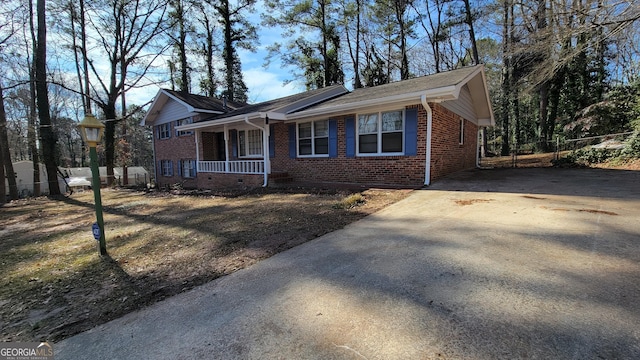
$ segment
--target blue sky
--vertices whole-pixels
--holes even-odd
[[[279,59],[273,59],[267,68],[263,66],[268,53],[266,47],[276,42],[283,42],[280,28],[272,28],[260,26],[260,15],[264,10],[261,2],[259,2],[250,17],[251,21],[258,28],[259,43],[255,52],[239,49],[238,53],[240,57],[245,82],[249,90],[248,98],[250,103],[256,103],[290,95],[305,91],[304,83],[296,82],[291,82],[284,86],[285,81],[292,79],[292,68],[282,68]],[[143,104],[153,99],[159,89],[159,86],[149,86],[143,88],[131,90],[127,95],[127,102],[133,104]]]

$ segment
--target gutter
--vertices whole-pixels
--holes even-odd
[[[424,93],[421,97],[421,102],[427,113],[427,125],[426,146],[425,173],[425,177],[424,186],[430,186],[431,168],[431,148],[432,128],[433,114],[432,110],[427,101],[427,93]]]
[[[250,122],[248,114],[244,118],[244,122],[263,131],[263,147],[264,169],[264,176],[263,183],[262,187],[267,187],[268,183],[269,153],[269,143],[268,145],[269,128],[266,123],[266,117],[265,120],[265,126],[264,128]]]

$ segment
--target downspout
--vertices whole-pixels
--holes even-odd
[[[196,155],[196,176],[197,177],[199,173],[200,173],[200,157],[199,144],[199,140],[198,140],[200,136],[201,135],[200,130],[195,130],[195,135]],[[196,179],[196,183],[197,182],[197,178]]]
[[[263,169],[264,175],[263,183],[262,187],[267,187],[268,183],[268,168],[269,168],[268,164],[269,160],[268,147],[269,146],[268,141],[268,128],[267,124],[264,128],[250,122],[248,116],[244,116],[244,122],[248,124],[261,130],[263,134],[263,153],[264,165]],[[264,123],[266,124],[266,118]]]
[[[425,177],[424,186],[430,186],[431,168],[431,147],[432,127],[433,113],[431,108],[428,103],[426,94],[421,95],[421,102],[427,113],[427,124],[426,147],[425,172]]]
[[[158,165],[156,155],[156,148],[155,144],[156,134],[156,130],[155,125],[152,125],[152,143],[153,153],[154,171],[155,175],[154,180],[154,188],[157,188],[158,182]]]

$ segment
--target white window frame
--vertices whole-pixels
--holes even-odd
[[[264,157],[264,150],[263,137],[262,130],[258,129],[243,129],[237,131],[238,158],[260,158]],[[259,142],[256,146],[255,142],[251,147],[250,139],[254,140],[254,142],[257,138]],[[249,136],[250,132],[254,134],[253,138]],[[243,156],[242,152],[243,147],[245,153]],[[245,134],[244,136],[241,136],[241,132]],[[257,150],[260,152],[255,152]],[[243,139],[245,143],[243,143]]]
[[[165,123],[158,125],[158,138],[161,139],[169,139],[171,136],[171,128],[170,123]]]
[[[405,129],[406,119],[406,113],[405,109],[395,109],[391,110],[384,110],[357,114],[355,119],[356,141],[356,152],[357,156],[403,156],[406,142],[406,133]],[[370,153],[360,152],[360,136],[362,135],[373,134],[371,133],[360,134],[360,116],[374,115],[375,113],[377,116],[377,132],[375,133],[377,136],[377,151],[374,153]],[[382,152],[382,133],[394,133],[396,132],[402,132],[402,146],[401,144],[402,151],[398,152]],[[382,131],[382,113],[401,112],[402,119],[401,130],[399,131]]]
[[[179,126],[183,125],[192,124],[193,122],[193,118],[191,117],[187,117],[189,118],[184,118],[176,121],[176,127]],[[176,131],[176,136],[181,136],[192,135],[194,132],[191,130],[187,130],[189,131]]]
[[[297,157],[303,158],[324,157],[329,157],[329,121],[327,118],[322,120],[318,120],[303,122],[296,123],[296,151]],[[327,138],[327,154],[317,154],[315,147],[316,139],[320,139],[323,138]],[[326,122],[327,126],[327,136],[315,136],[315,124],[318,122]],[[300,140],[308,140],[311,139],[311,154],[300,154]],[[300,124],[311,124],[311,137],[301,138],[300,133]]]
[[[186,178],[191,179],[196,177],[196,161],[192,159],[182,159],[181,162],[181,170],[182,178]]]
[[[460,132],[459,137],[459,145],[464,145],[464,127],[465,119],[462,117],[460,117],[460,124],[459,128]]]

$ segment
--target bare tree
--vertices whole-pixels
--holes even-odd
[[[95,59],[89,59],[89,66],[97,83],[92,85],[92,97],[97,105],[102,111],[106,119],[105,138],[105,157],[107,172],[107,184],[112,185],[114,178],[114,169],[116,150],[116,124],[119,120],[117,115],[117,101],[130,89],[145,85],[144,80],[157,59],[164,53],[169,45],[153,42],[160,39],[167,29],[164,19],[166,12],[166,4],[161,1],[153,0],[108,0],[105,8],[93,8],[88,13],[93,30],[98,36],[98,41],[102,52],[108,58],[109,70],[106,77],[101,70],[96,67]],[[94,52],[93,56],[101,56]]]
[[[60,195],[60,190],[58,180],[58,169],[55,158],[56,142],[55,134],[52,128],[49,106],[46,65],[47,58],[46,53],[47,49],[46,24],[46,0],[37,0],[37,46],[35,56],[35,72],[37,104],[40,123],[40,131],[43,157],[48,179],[49,193],[53,196]]]

